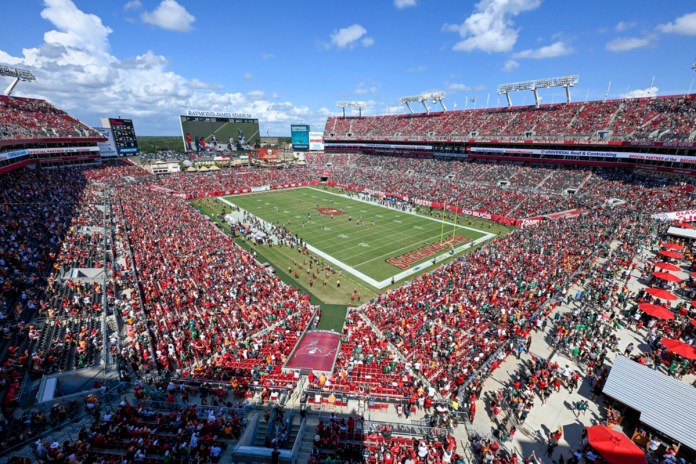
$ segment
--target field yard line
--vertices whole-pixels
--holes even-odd
[[[346,195],[322,190],[311,187],[303,187],[305,188],[332,195],[353,200],[380,207],[389,210],[397,211],[415,216],[432,221],[446,224],[450,226],[455,226],[453,223],[430,217],[421,215],[410,211],[404,210],[399,210],[391,208],[386,207],[382,205],[358,198],[353,198]],[[490,233],[485,231],[461,225],[456,224],[456,228],[461,228],[466,229],[471,231],[475,231],[484,234],[491,235]]]
[[[430,260],[405,270],[386,279],[380,282],[366,275],[343,262],[309,244],[305,244],[309,250],[353,275],[376,288],[381,289],[391,285],[392,281],[396,282],[427,268],[434,266],[436,264],[449,258],[449,252],[443,253],[435,257],[435,264]],[[347,196],[310,187],[297,187],[315,190],[321,193],[325,193],[347,199],[361,202],[389,210],[408,214],[435,222],[446,224],[450,226],[455,226],[453,223],[425,216],[408,211],[397,210],[364,200]],[[496,234],[465,226],[456,225],[457,228],[465,229],[477,232],[484,235],[483,236],[467,243],[462,246],[455,248],[454,253],[457,254],[469,248],[496,237]],[[246,210],[220,196],[219,200],[230,206],[236,207],[246,212]],[[256,215],[252,214],[265,224],[270,224]],[[254,192],[249,194],[269,193],[271,192]]]
[[[450,254],[448,252],[438,255],[435,259],[435,263],[427,262],[405,270],[397,274],[390,278],[378,283],[379,284],[377,288],[383,288],[391,284],[391,278],[395,282],[399,281],[415,273],[428,268],[448,258]],[[453,254],[457,254],[468,248],[472,247],[495,237],[495,234],[489,233],[482,237],[473,241],[467,243],[455,249]]]
[[[423,242],[431,239],[440,235],[440,232],[435,230],[431,232],[425,231],[414,234],[415,236],[423,234],[428,233],[428,237],[421,240],[415,242],[411,242],[411,244],[393,251],[395,252]],[[343,247],[341,251],[347,252],[355,249],[362,248],[359,244],[347,247]],[[405,226],[400,226],[402,227],[391,229],[395,233],[399,233],[409,229]],[[366,251],[360,251],[359,253],[355,253],[352,257],[356,258],[365,253],[370,253],[376,250],[368,250]],[[367,238],[361,241],[369,242]],[[376,248],[382,248],[387,245],[383,245]],[[353,265],[358,266],[365,263],[361,263]],[[376,234],[372,234],[368,237],[372,237]],[[386,240],[390,237],[385,237]]]
[[[378,230],[374,230],[372,233],[362,234],[358,237],[346,239],[343,239],[341,242],[347,245],[351,242],[356,241],[364,242],[369,240],[376,236],[384,235],[384,231],[380,225]],[[410,222],[408,223],[399,225],[395,227],[390,228],[390,231],[399,232],[403,230],[412,229],[414,222]],[[337,240],[334,238],[326,238],[326,239],[315,241],[315,244],[319,245],[320,243],[332,240]],[[371,225],[362,230],[373,230]]]
[[[367,283],[376,288],[380,289],[389,284],[388,281],[383,281],[381,287],[379,282],[337,259],[328,254],[321,251],[309,244],[305,243],[306,248],[330,262],[338,266]],[[218,199],[229,206],[238,208],[242,211],[247,211],[242,208],[234,204],[222,197]],[[254,215],[258,220],[266,224],[270,224],[258,216]]]
[[[390,252],[380,256],[375,257],[366,261],[354,265],[358,267],[368,263],[382,258],[386,256],[390,256],[396,257],[397,255],[395,253],[421,243],[426,242],[432,239],[432,236],[420,241],[419,241],[398,249],[390,251]]]

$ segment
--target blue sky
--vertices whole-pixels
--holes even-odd
[[[690,68],[696,58],[696,4],[685,1],[624,0],[575,2],[556,0],[492,0],[470,1],[424,0],[283,1],[141,0],[5,0],[2,5],[8,19],[0,30],[0,63],[33,70],[38,82],[20,84],[15,95],[45,98],[91,125],[98,125],[99,117],[119,115],[132,118],[140,135],[179,135],[178,115],[187,109],[251,113],[260,119],[262,134],[288,135],[291,123],[309,123],[313,130],[322,130],[328,114],[338,114],[337,100],[359,100],[367,103],[366,115],[405,112],[399,98],[431,91],[443,91],[448,109],[503,105],[496,94],[497,84],[578,73],[581,82],[573,91],[574,100],[602,99],[611,80],[610,98],[687,93],[696,72]],[[561,90],[541,92],[544,103],[561,101]],[[515,104],[532,104],[532,93],[512,95]]]

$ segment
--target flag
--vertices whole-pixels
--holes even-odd
[[[473,103],[476,102],[476,96],[475,96],[471,98],[470,101],[471,102]]]

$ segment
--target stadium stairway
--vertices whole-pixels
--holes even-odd
[[[306,424],[304,433],[301,439],[301,443],[297,455],[297,462],[308,462],[312,452],[314,442],[314,438],[317,432],[317,426],[319,423],[319,416],[315,414],[308,414],[306,418]]]
[[[577,192],[580,192],[586,183],[591,179],[592,175],[591,171],[576,188]]]
[[[535,186],[533,190],[536,192],[539,192],[546,181],[550,178],[556,173],[553,172],[551,173],[550,173],[546,176]],[[518,204],[516,208],[520,206]]]
[[[512,217],[512,214],[524,204],[527,200],[526,198],[522,200],[516,205],[515,206],[505,213],[505,217]]]

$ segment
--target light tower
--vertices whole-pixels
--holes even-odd
[[[36,79],[32,72],[28,70],[17,68],[12,68],[4,65],[0,65],[0,76],[6,76],[11,77],[14,79],[4,92],[3,95],[10,96],[18,83],[21,81],[32,82],[36,80]]]
[[[440,104],[443,110],[443,112],[447,111],[443,101],[445,94],[441,92],[427,92],[419,95],[402,97],[400,100],[402,104],[405,104],[411,113],[415,113],[414,112],[410,104],[413,103],[420,103],[424,106],[425,112],[429,114],[430,109],[427,105],[427,101],[432,101],[433,104]]]
[[[566,95],[566,103],[571,103],[570,87],[575,86],[579,81],[579,76],[575,75],[571,75],[555,78],[549,78],[499,85],[497,94],[505,94],[509,107],[513,106],[511,100],[509,93],[515,91],[530,90],[533,92],[535,100],[535,106],[539,107],[541,101],[538,93],[538,89],[557,87],[564,87]]]
[[[353,107],[358,108],[360,118],[362,115],[362,111],[366,106],[365,102],[359,101],[340,101],[336,103],[337,107],[341,108],[343,112],[343,118],[347,117],[345,109],[347,107]]]

